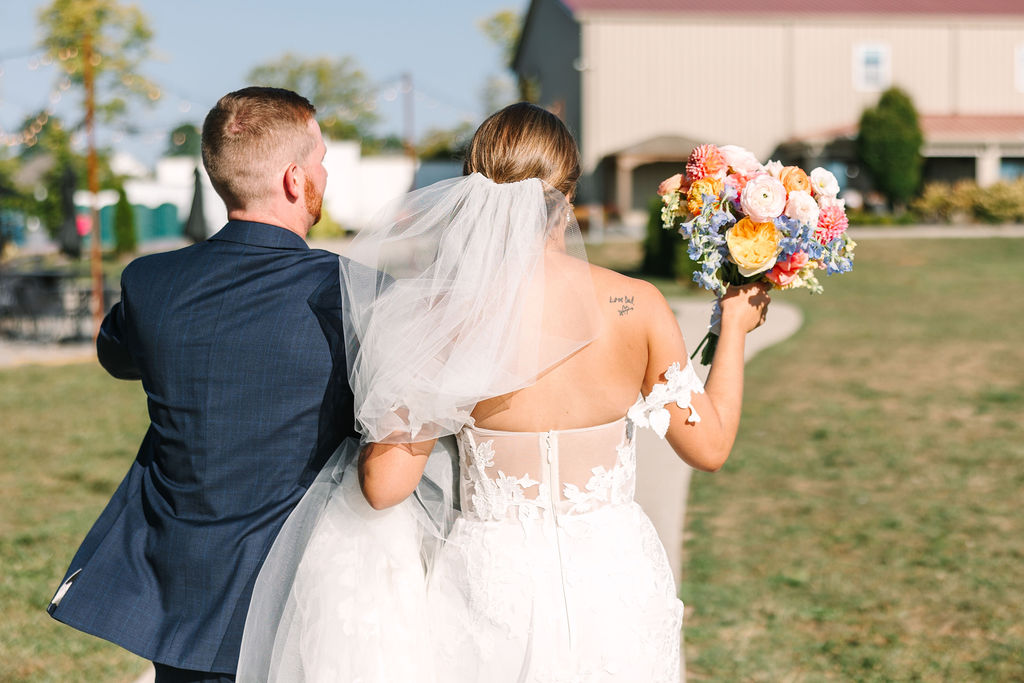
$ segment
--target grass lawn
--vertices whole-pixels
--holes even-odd
[[[0,447],[0,565],[4,572],[0,585],[0,611],[5,617],[0,633],[0,681],[131,681],[144,670],[145,662],[121,649],[56,622],[44,612],[76,548],[131,464],[148,422],[141,384],[112,380],[96,363],[55,367],[38,366],[0,370],[0,414],[4,419]]]
[[[1024,681],[1024,621],[1015,603],[1024,593],[1024,517],[1019,508],[1024,488],[1024,240],[863,241],[854,273],[825,280],[825,295],[775,294],[804,308],[805,324],[795,337],[758,355],[749,367],[743,424],[735,451],[720,474],[695,474],[688,511],[685,568],[687,663],[691,681]],[[0,634],[0,681],[130,681],[145,665],[125,651],[59,624],[43,611],[74,551],[131,462],[146,425],[144,396],[138,384],[112,380],[95,364],[0,370],[0,568],[0,608],[6,620]]]
[[[743,420],[735,450],[721,473],[695,475],[691,488],[684,561],[687,661],[691,681],[1024,681],[1024,625],[1020,604],[1024,591],[1024,303],[1024,239],[862,241],[853,274],[824,279],[825,295],[812,297],[800,292],[774,294],[803,308],[806,324],[794,337],[761,353],[748,368]]]

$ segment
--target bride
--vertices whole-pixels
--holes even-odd
[[[679,637],[683,612],[665,554],[651,523],[633,500],[637,428],[653,427],[691,467],[719,470],[731,450],[740,419],[745,334],[763,322],[769,297],[761,284],[730,289],[721,302],[721,335],[706,386],[691,368],[675,316],[656,287],[587,263],[570,203],[580,171],[576,144],[557,116],[522,102],[499,111],[479,126],[467,153],[464,177],[439,183],[399,199],[376,228],[359,233],[341,262],[344,337],[361,439],[341,446],[279,535],[257,581],[243,638],[238,681],[669,682],[679,681]]]

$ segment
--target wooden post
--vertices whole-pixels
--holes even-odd
[[[91,34],[87,33],[83,37],[83,72],[86,112],[85,121],[88,147],[87,166],[88,185],[91,196],[91,243],[90,247],[92,286],[92,306],[94,325],[94,340],[97,336],[104,316],[104,281],[102,267],[101,227],[97,205],[99,188],[98,169],[95,135],[95,77]]]

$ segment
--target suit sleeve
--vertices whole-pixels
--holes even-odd
[[[125,306],[127,293],[123,276],[121,286],[122,292],[121,301],[113,306],[102,322],[97,338],[97,353],[100,364],[113,376],[119,379],[134,380],[141,379],[141,375],[137,366],[131,355],[125,339],[125,333],[127,329],[126,310]]]

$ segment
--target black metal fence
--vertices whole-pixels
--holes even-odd
[[[92,287],[88,276],[78,272],[50,268],[18,269],[1,268],[0,273],[0,334],[9,338],[46,342],[82,341],[92,337],[90,304]],[[118,296],[120,292],[106,292],[105,299],[108,304]]]

